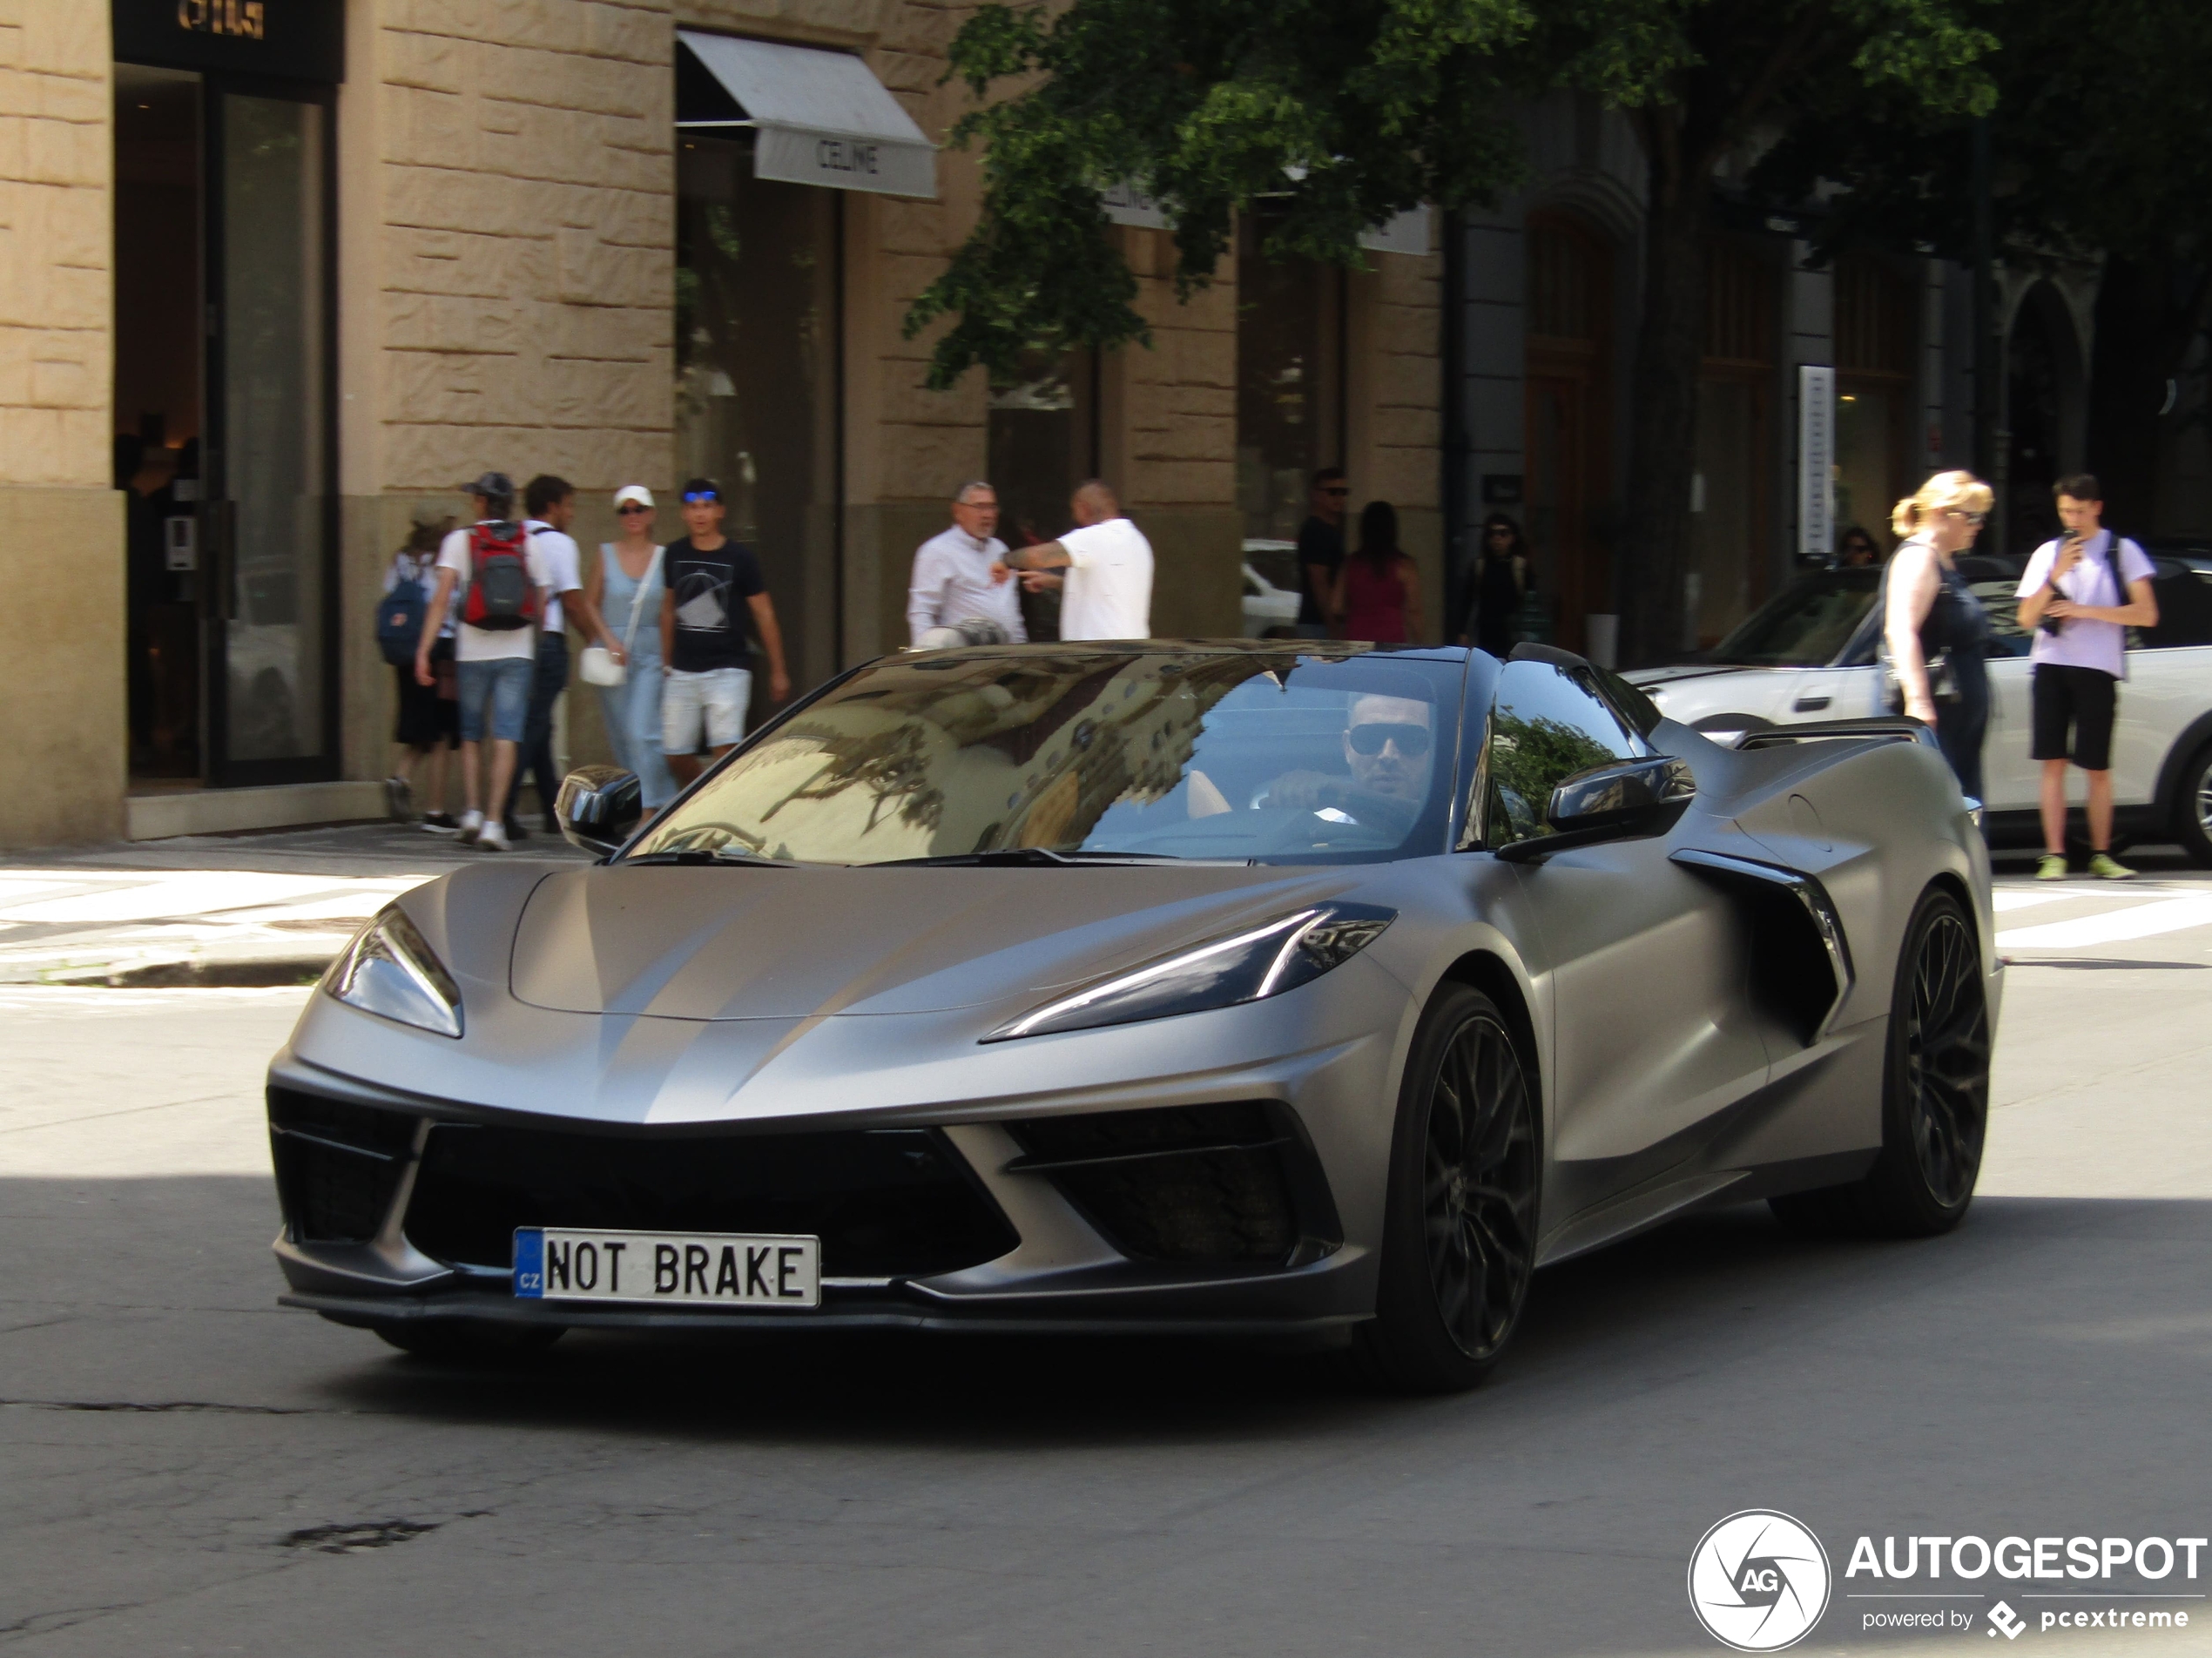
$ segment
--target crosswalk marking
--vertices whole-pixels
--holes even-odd
[[[2067,948],[2116,943],[2212,925],[2212,895],[2194,895],[2158,899],[2093,915],[2000,931],[1995,944],[2000,948]]]

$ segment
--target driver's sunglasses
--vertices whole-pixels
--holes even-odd
[[[1348,739],[1353,750],[1363,756],[1372,757],[1381,754],[1386,745],[1394,742],[1399,754],[1409,758],[1417,758],[1429,752],[1432,731],[1426,726],[1409,723],[1378,722],[1353,725],[1348,731]]]
[[[617,509],[618,516],[627,516],[644,515],[649,513],[651,509],[641,503],[631,502],[624,505]]]
[[[704,504],[718,502],[720,498],[717,491],[698,491],[683,494],[682,500],[685,504]]]

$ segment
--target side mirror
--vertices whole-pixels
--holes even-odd
[[[611,856],[634,832],[643,814],[641,783],[635,774],[614,766],[595,765],[576,768],[562,780],[554,813],[563,837],[574,845],[603,859]]]
[[[1550,831],[1499,848],[1498,856],[1507,861],[1534,861],[1554,852],[1603,840],[1646,837],[1664,832],[1678,819],[1695,793],[1694,776],[1688,764],[1676,757],[1662,756],[1595,766],[1569,777],[1553,790],[1546,814]]]

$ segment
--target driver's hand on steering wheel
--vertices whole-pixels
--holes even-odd
[[[1343,780],[1312,771],[1295,771],[1275,779],[1255,804],[1270,807],[1312,812],[1325,806],[1339,805],[1342,799]]]

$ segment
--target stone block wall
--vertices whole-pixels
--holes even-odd
[[[112,397],[111,51],[107,0],[0,0],[0,484],[105,489],[111,486],[110,409]]]

